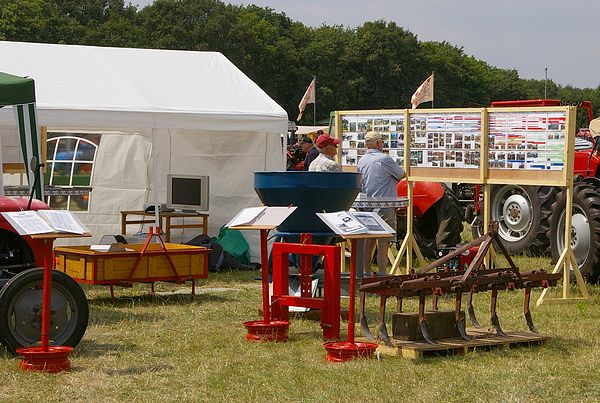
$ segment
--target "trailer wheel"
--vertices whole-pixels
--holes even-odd
[[[453,247],[461,242],[461,235],[463,228],[463,217],[459,200],[450,188],[444,185],[445,190],[443,196],[420,218],[414,217],[414,227],[413,231],[417,242],[421,251],[424,256],[433,258],[437,256],[437,250],[440,246]]]
[[[579,183],[573,186],[573,198],[571,236],[571,245],[581,273],[590,283],[597,283],[600,275],[600,267],[598,267],[600,260],[600,195],[597,188],[587,183]],[[556,201],[552,206],[553,213],[550,219],[550,226],[549,235],[551,243],[552,260],[557,261],[565,247],[564,240],[565,214],[566,202],[566,191],[561,191],[558,196]]]
[[[498,234],[507,250],[511,254],[517,254],[524,252],[532,256],[540,256],[546,254],[550,243],[547,233],[549,228],[548,220],[552,210],[551,205],[555,201],[557,191],[555,187],[543,186],[500,185],[492,187],[490,204],[491,220],[499,223]],[[482,217],[478,216],[472,226],[472,234],[474,239],[483,235],[483,226]]]
[[[39,345],[41,338],[41,328],[43,269],[37,268],[24,271],[14,276],[2,289],[0,293],[0,339],[10,353],[15,354],[15,349],[26,346]],[[70,277],[64,273],[53,270],[52,275],[50,345],[63,346],[76,346],[84,335],[88,323],[89,309],[86,297],[80,286]]]

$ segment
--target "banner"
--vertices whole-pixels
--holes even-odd
[[[433,101],[434,97],[433,95],[434,91],[434,75],[432,74],[420,85],[411,98],[412,109],[416,109],[419,104],[430,101]]]
[[[302,118],[306,105],[310,104],[315,102],[315,94],[316,78],[313,78],[300,102],[298,106],[299,110],[299,114],[296,120],[298,121]]]

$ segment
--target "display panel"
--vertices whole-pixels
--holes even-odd
[[[209,207],[209,176],[201,176],[183,175],[169,174],[167,177],[167,208],[195,211],[207,211]]]

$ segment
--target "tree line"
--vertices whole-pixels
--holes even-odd
[[[317,121],[328,122],[330,110],[354,109],[409,108],[411,94],[431,73],[435,71],[435,107],[468,107],[487,106],[494,100],[535,99],[544,97],[544,80],[521,79],[517,70],[494,67],[465,53],[462,48],[447,42],[419,41],[416,35],[392,22],[380,20],[367,22],[355,29],[340,25],[309,27],[267,7],[230,5],[217,0],[159,0],[141,9],[122,0],[0,0],[0,40],[123,47],[130,47],[221,52],[286,110],[292,121],[297,115],[299,101],[313,76],[317,77]],[[547,97],[571,101],[591,100],[596,117],[600,107],[600,86],[594,89],[563,86],[549,80],[546,87]],[[313,124],[313,107],[308,107],[300,124]]]

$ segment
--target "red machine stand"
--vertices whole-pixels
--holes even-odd
[[[379,344],[368,342],[355,342],[354,337],[354,329],[355,325],[354,318],[356,267],[356,258],[357,238],[364,238],[370,236],[362,234],[363,235],[347,236],[344,237],[351,240],[350,284],[349,287],[350,296],[349,307],[348,333],[348,341],[330,342],[323,344],[327,352],[326,359],[330,362],[344,362],[352,360],[356,358],[372,358],[373,354],[377,348]],[[381,236],[372,236],[376,238]]]
[[[268,264],[267,233],[272,227],[259,228],[253,227],[245,227],[239,226],[234,229],[260,229],[261,257],[262,306],[263,312],[263,320],[249,321],[243,323],[247,330],[247,333],[245,337],[247,341],[256,342],[268,341],[285,342],[288,340],[288,336],[289,322],[282,320],[271,320],[271,316],[269,299]]]
[[[340,246],[312,244],[312,235],[303,233],[300,237],[301,243],[288,243],[274,242],[272,247],[273,269],[272,273],[273,277],[272,318],[288,322],[289,314],[288,306],[308,307],[321,310],[321,326],[323,330],[323,338],[330,340],[339,340],[340,334],[340,288],[341,250]],[[312,256],[324,256],[323,298],[312,298]],[[289,253],[300,254],[300,296],[289,296],[289,262],[288,257]]]
[[[25,347],[16,349],[17,354],[22,357],[19,363],[19,368],[25,371],[42,371],[51,373],[55,373],[70,370],[69,354],[73,349],[73,347],[63,346],[49,346],[45,348],[40,346],[35,346],[33,347]]]

